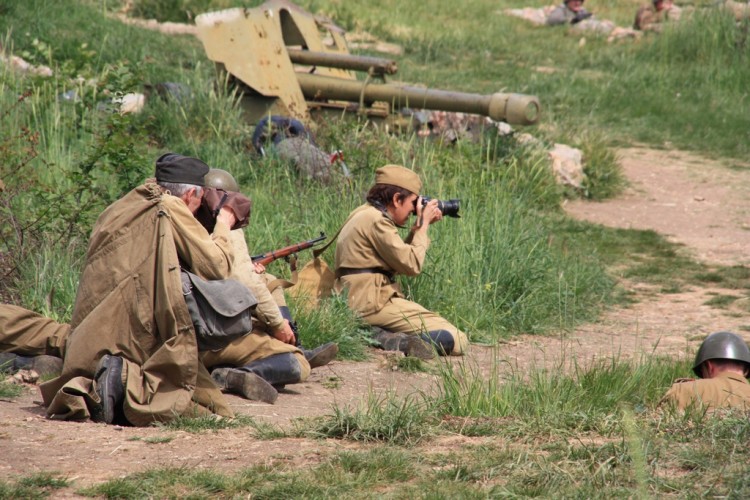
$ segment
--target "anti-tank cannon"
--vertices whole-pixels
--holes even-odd
[[[538,97],[511,93],[485,95],[430,89],[385,81],[386,76],[397,73],[397,62],[385,58],[351,55],[343,31],[330,21],[314,16],[286,0],[271,0],[255,8],[237,8],[196,16],[198,35],[208,55],[241,91],[241,103],[251,123],[256,123],[266,115],[283,115],[309,123],[312,115],[323,113],[356,113],[374,119],[398,121],[398,114],[403,108],[451,111],[482,115],[495,120],[521,125],[535,124],[541,111]],[[362,79],[357,78],[356,71],[366,73]]]

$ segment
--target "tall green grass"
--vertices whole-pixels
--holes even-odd
[[[430,434],[428,424],[432,416],[423,402],[413,397],[400,398],[390,391],[380,395],[370,391],[360,407],[334,406],[330,414],[313,419],[301,429],[302,434],[308,437],[333,438],[364,442],[383,442],[400,445],[414,445]]]
[[[444,364],[441,374],[440,395],[434,400],[439,412],[453,416],[507,418],[512,419],[514,430],[521,435],[530,429],[540,432],[551,429],[557,432],[594,431],[604,435],[620,430],[623,408],[642,413],[655,406],[674,379],[689,372],[688,361],[672,362],[657,358],[646,358],[637,363],[625,362],[616,357],[594,361],[588,367],[573,361],[559,360],[558,365],[548,370],[514,371],[509,375],[501,375],[501,361],[497,359],[488,372],[481,372],[477,367],[465,362],[453,367]]]

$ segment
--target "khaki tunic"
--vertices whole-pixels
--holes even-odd
[[[132,191],[106,209],[99,217],[93,229],[74,307],[61,376],[40,386],[49,417],[64,419],[85,419],[90,417],[88,406],[99,401],[92,378],[99,359],[106,353],[123,357],[123,380],[125,387],[124,414],[133,425],[147,425],[155,421],[168,421],[178,415],[216,413],[226,416],[234,415],[200,360],[193,326],[183,297],[180,276],[180,263],[205,279],[223,279],[230,275],[233,257],[228,228],[219,222],[210,236],[179,198],[161,192],[158,186],[151,181]]]
[[[285,322],[279,310],[278,297],[270,292],[268,288],[269,279],[274,278],[269,275],[255,273],[242,230],[233,230],[229,236],[235,253],[235,261],[231,277],[248,287],[254,294],[258,301],[254,314],[254,323],[252,333],[232,342],[224,349],[203,353],[202,358],[206,368],[212,368],[222,366],[244,366],[250,363],[276,354],[293,353],[299,363],[302,374],[300,382],[306,380],[310,373],[310,366],[302,351],[294,346],[283,342],[269,335]],[[277,288],[280,294],[283,302],[283,290]]]
[[[663,398],[661,403],[670,403],[675,405],[680,409],[685,409],[693,405],[700,407],[701,406],[711,409],[728,408],[736,408],[744,410],[750,410],[750,383],[742,376],[737,374],[724,372],[713,378],[682,381],[675,382]]]
[[[427,250],[430,243],[429,237],[423,232],[413,232],[403,241],[400,236],[397,227],[387,214],[371,205],[366,204],[354,210],[345,223],[337,240],[335,259],[335,270],[343,268],[358,269],[375,268],[396,274],[415,276],[421,272]],[[336,280],[334,288],[337,293],[348,292],[348,306],[360,315],[368,324],[396,332],[416,334],[443,329],[452,333],[455,345],[452,354],[459,355],[464,353],[469,346],[466,335],[445,319],[416,303],[406,299],[398,283],[379,273],[346,275]]]

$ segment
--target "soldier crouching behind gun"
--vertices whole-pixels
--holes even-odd
[[[342,228],[337,241],[335,257],[336,280],[334,289],[339,293],[348,290],[348,306],[360,315],[365,322],[375,327],[375,338],[385,350],[397,350],[407,355],[428,359],[434,357],[433,345],[440,355],[463,355],[469,347],[467,336],[444,318],[405,298],[394,278],[396,274],[414,276],[420,273],[430,241],[427,233],[430,225],[441,220],[443,214],[438,207],[438,200],[432,200],[423,205],[419,193],[423,184],[416,173],[401,166],[389,165],[377,170],[375,184],[367,193],[367,203],[352,212]],[[401,239],[397,228],[403,227],[414,212],[416,219],[405,241]]]

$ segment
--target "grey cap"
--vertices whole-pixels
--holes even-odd
[[[721,331],[710,334],[701,345],[696,355],[693,370],[698,377],[702,378],[700,367],[706,360],[721,359],[738,361],[745,364],[748,369],[750,369],[750,350],[746,342],[738,335],[734,333],[726,331]]]

